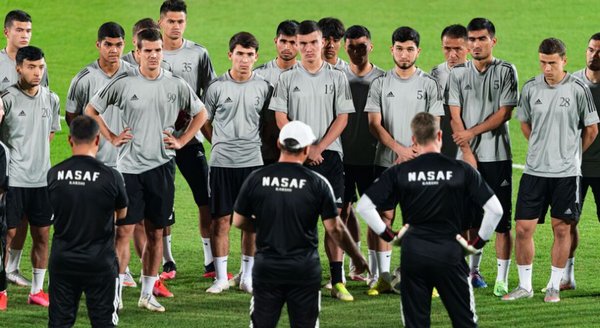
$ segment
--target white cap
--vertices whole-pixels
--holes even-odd
[[[284,145],[284,140],[288,139],[292,139],[298,142],[298,145],[297,145],[291,149],[300,149],[313,144],[317,139],[314,134],[311,128],[306,124],[300,121],[291,121],[284,126],[280,132],[279,139],[280,144]]]

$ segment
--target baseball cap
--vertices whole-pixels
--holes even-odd
[[[292,121],[288,123],[281,129],[279,137],[279,142],[284,146],[284,141],[288,139],[293,139],[299,143],[293,147],[287,147],[294,149],[300,149],[310,145],[314,143],[317,139],[314,134],[311,128],[306,124],[300,121]]]

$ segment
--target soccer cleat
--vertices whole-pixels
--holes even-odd
[[[45,307],[49,307],[49,298],[48,294],[44,293],[41,289],[38,293],[34,294],[30,294],[28,298],[28,304],[33,305],[40,305]]]
[[[208,265],[205,265],[204,270],[204,274],[202,275],[206,278],[214,278],[216,275],[215,267],[214,266],[214,262],[212,262]]]
[[[160,304],[152,294],[148,294],[146,295],[142,295],[139,300],[138,303],[138,307],[141,308],[145,308],[151,311],[156,312],[165,312],[165,308]]]
[[[368,277],[366,282],[368,287],[371,288],[376,284],[379,278],[378,276],[371,276],[373,277]]]
[[[545,295],[544,302],[554,303],[555,302],[559,302],[560,300],[559,290],[558,290],[555,288],[548,288]]]
[[[337,283],[332,287],[331,292],[332,297],[337,298],[343,301],[350,302],[354,301],[354,297],[350,294],[343,283]]]
[[[153,295],[157,297],[174,297],[173,293],[169,291],[164,283],[163,279],[158,279],[155,283],[153,289]]]
[[[230,284],[226,281],[219,280],[215,280],[212,286],[207,289],[206,292],[212,294],[218,294],[230,288]]]
[[[126,287],[130,287],[134,288],[137,287],[137,284],[132,276],[130,272],[127,272],[126,271],[124,280],[122,282],[122,286]]]
[[[160,278],[164,280],[168,280],[175,279],[176,275],[176,266],[174,262],[170,261],[166,262],[163,266],[163,271],[160,275]]]
[[[568,290],[575,290],[576,288],[576,284],[574,280],[570,281],[566,281],[561,279],[559,290],[561,291]]]
[[[16,270],[9,273],[6,273],[6,277],[8,281],[16,285],[23,287],[31,286],[31,282],[24,277],[21,273],[19,269]]]
[[[228,276],[228,282],[231,287],[235,287],[240,285],[242,274],[242,272],[239,272],[239,273],[231,278],[229,278],[229,273]]]
[[[493,294],[498,297],[501,297],[507,294],[508,294],[508,284],[504,281],[500,280],[502,281],[497,281],[495,282]]]
[[[240,290],[248,293],[248,294],[252,294],[253,289],[252,284],[252,280],[250,279],[241,279],[239,286],[239,288]]]
[[[332,290],[332,284],[331,277],[329,280],[323,287],[328,290]],[[345,277],[343,275],[342,280],[342,284],[346,285],[347,282]]]
[[[439,293],[435,287],[434,287],[432,291],[432,298],[436,298],[439,297]]]
[[[0,292],[0,311],[8,309],[7,308],[7,290]]]
[[[393,292],[392,291],[392,285],[381,278],[379,278],[379,279],[374,286],[367,291],[366,292],[367,295],[372,296],[376,296],[380,294]]]
[[[505,295],[501,298],[501,300],[506,301],[511,301],[519,299],[528,298],[532,298],[534,294],[532,289],[530,292],[526,290],[520,286],[519,286],[511,292]]]
[[[483,277],[482,276],[479,271],[475,272],[470,274],[471,282],[473,288],[487,288],[488,286],[485,282]]]

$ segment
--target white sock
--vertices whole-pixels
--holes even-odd
[[[31,293],[32,295],[36,294],[41,290],[43,290],[43,286],[46,270],[47,269],[43,269],[33,268],[32,271],[32,278]]]
[[[496,281],[503,281],[507,283],[508,281],[508,274],[511,261],[510,259],[507,260],[497,259],[498,270],[497,271],[497,276]]]
[[[385,251],[383,252],[377,252],[377,259],[379,267],[379,277],[385,281],[389,283],[391,282],[390,268],[391,258],[392,251]]]
[[[210,238],[202,238],[204,254],[204,265],[206,266],[213,262],[213,257],[211,247]]]
[[[171,235],[167,235],[169,236],[163,236],[163,265],[167,262],[171,262],[175,263],[171,250]]]
[[[572,282],[575,281],[574,274],[574,257],[572,258],[568,258],[567,264],[563,275],[562,279],[568,282]]]
[[[552,266],[551,267],[551,276],[549,281],[547,285],[547,288],[552,288],[559,289],[561,279],[565,270],[565,268],[559,268]]]
[[[379,270],[377,258],[377,252],[374,250],[369,249],[368,252],[368,263],[369,269],[371,273],[368,278],[378,277],[379,275]]]
[[[349,257],[349,262],[348,262],[350,274],[354,274],[353,270],[354,266],[352,259],[352,258]],[[359,250],[360,253],[360,241],[359,241],[357,242],[356,243],[357,247]]]
[[[142,297],[146,295],[152,294],[154,286],[159,277],[155,276],[149,276],[143,275],[142,278],[142,282],[141,295]]]
[[[519,281],[519,286],[528,291],[532,291],[532,265],[517,265],[518,269]]]
[[[247,280],[251,280],[252,278],[252,270],[254,263],[254,257],[252,256],[242,255],[242,274],[241,279]]]
[[[119,274],[119,279],[118,297],[122,302],[122,284],[125,279],[126,274]]]
[[[9,247],[8,254],[8,261],[6,269],[6,273],[9,273],[19,269],[21,260],[22,250],[10,249]]]
[[[227,266],[228,256],[223,256],[225,257],[215,257],[214,260],[216,275],[217,280],[227,281]]]
[[[127,273],[130,274],[130,271],[129,266],[127,266],[125,271],[126,275]]]
[[[474,273],[479,272],[479,268],[481,261],[482,255],[482,251],[478,254],[474,255],[470,255],[469,265],[470,269],[470,273]]]

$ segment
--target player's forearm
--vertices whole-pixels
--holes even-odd
[[[530,139],[531,131],[531,124],[527,123],[521,122],[521,130],[525,138],[528,140]]]
[[[509,106],[502,106],[497,112],[492,115],[482,123],[474,126],[470,129],[475,135],[479,135],[483,133],[491,131],[497,128],[506,122],[511,118],[513,107]]]
[[[340,248],[354,260],[360,258],[361,254],[356,245],[348,230],[344,224],[339,216],[338,217],[325,220],[323,222],[326,230],[329,235]]]
[[[212,121],[208,121],[208,119],[203,126],[202,125],[201,131],[205,138],[212,144],[212,136],[213,132]]]
[[[196,115],[192,117],[192,118],[187,128],[183,134],[178,138],[184,145],[188,143],[197,133],[205,123],[207,118],[206,110],[204,109]]]
[[[49,141],[52,142],[52,140],[53,140],[55,136],[55,132],[51,132],[49,135]]]
[[[65,116],[65,120],[68,126],[70,126],[71,122],[77,117],[79,116],[78,114],[69,112],[66,112]]]
[[[247,232],[256,232],[256,227],[255,222],[252,218],[246,217],[234,211],[233,216],[233,224],[235,227]]]
[[[96,120],[99,125],[100,134],[108,141],[112,143],[112,140],[117,137],[108,127],[105,121],[91,104],[87,104],[85,111],[85,114],[91,117]]]
[[[389,148],[393,150],[398,147],[403,147],[395,141],[395,140],[381,124],[381,118],[380,114],[374,115],[370,113],[368,114],[369,120],[369,129],[371,133],[380,143]]]
[[[281,112],[276,111],[275,114],[276,122],[279,129],[282,129],[286,124],[290,122],[288,118],[287,113]]]
[[[328,131],[318,145],[322,150],[326,149],[330,145],[337,139],[338,139],[341,134],[345,128],[347,124],[348,118],[348,114],[341,114],[336,117]]]
[[[449,106],[450,110],[450,123],[453,133],[456,133],[461,132],[465,130],[465,127],[462,121],[461,113],[462,111],[460,107],[456,106]]]
[[[582,152],[585,152],[594,141],[596,138],[598,134],[598,124],[594,124],[590,126],[586,126],[584,130],[582,132]]]

